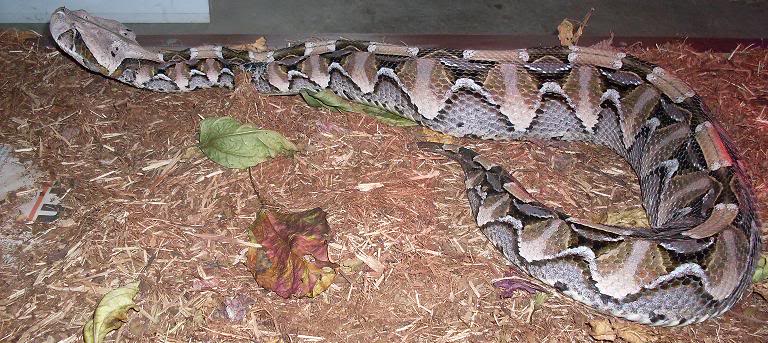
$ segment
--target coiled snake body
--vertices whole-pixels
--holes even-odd
[[[652,228],[620,227],[591,223],[545,207],[503,170],[467,148],[423,142],[420,147],[439,152],[459,162],[466,173],[466,192],[478,226],[511,263],[567,295],[598,310],[641,323],[657,325],[685,325],[723,314],[739,299],[749,285],[761,244],[751,185],[732,144],[690,87],[660,68],[619,52],[577,47],[537,48],[511,51],[422,49],[386,44],[344,40],[305,43],[267,52],[248,52],[213,45],[159,54],[140,47],[131,31],[115,21],[61,8],[51,15],[51,34],[61,49],[90,70],[140,88],[167,92],[216,87],[234,88],[234,73],[247,72],[258,92],[292,94],[303,90],[329,89],[341,97],[390,110],[430,128],[453,136],[471,136],[487,139],[518,139],[535,138],[584,141],[607,146],[629,163],[640,181],[642,200]]]

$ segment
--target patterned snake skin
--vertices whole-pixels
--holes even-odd
[[[579,47],[537,48],[511,51],[422,49],[378,43],[342,40],[307,43],[267,52],[241,51],[219,46],[207,46],[172,52],[154,52],[140,47],[131,31],[117,22],[62,8],[52,13],[50,32],[61,49],[88,69],[136,87],[162,92],[185,91],[213,87],[234,88],[234,73],[247,73],[258,91],[271,94],[295,94],[301,90],[329,89],[343,98],[391,110],[432,129],[454,136],[469,136],[487,139],[549,139],[585,141],[606,146],[630,163],[641,185],[642,200],[652,227],[648,228],[620,227],[591,223],[543,206],[505,171],[467,148],[431,143],[419,145],[458,161],[466,172],[466,191],[474,217],[482,231],[514,265],[569,296],[600,311],[642,323],[657,325],[686,325],[719,315],[731,308],[748,287],[760,249],[760,225],[749,180],[730,140],[691,88],[663,69],[622,53]]]

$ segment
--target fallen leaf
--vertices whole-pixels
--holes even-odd
[[[251,228],[252,242],[262,245],[258,248],[254,247],[248,249],[246,264],[260,286],[273,291],[283,298],[293,297],[315,297],[328,288],[335,278],[337,265],[329,261],[327,237],[330,231],[325,212],[320,207],[306,211],[295,213],[284,213],[265,210],[261,211]]]
[[[617,48],[613,46],[614,34],[615,33],[611,32],[609,37],[606,39],[600,41],[590,46],[590,48],[609,51],[620,52]]]
[[[563,19],[563,21],[559,24],[557,28],[558,32],[558,36],[561,45],[565,46],[569,46],[574,44],[575,24],[568,19]]]
[[[582,36],[584,28],[585,28],[594,9],[593,7],[585,16],[583,20],[579,22],[569,19],[565,19],[559,24],[557,28],[558,32],[558,37],[560,41],[561,45],[566,46],[576,45],[580,37]]]
[[[493,280],[492,283],[498,290],[499,288],[501,298],[509,298],[513,296],[516,291],[522,291],[531,294],[535,294],[541,292],[545,292],[545,289],[535,284],[521,276],[520,272],[513,268],[509,268],[509,270],[505,271],[502,278]]]
[[[526,322],[531,323],[532,321],[532,316],[534,312],[538,307],[539,309],[540,305],[544,303],[549,296],[547,293],[543,292],[537,292],[527,308],[527,318]]]
[[[759,294],[764,300],[768,301],[768,284],[758,284],[753,287],[753,291]]]
[[[361,269],[365,266],[367,266],[366,263],[356,257],[352,258],[349,258],[344,260],[339,263],[341,267],[343,272],[348,273],[352,273],[357,271]]]
[[[231,117],[220,117],[216,118],[207,118],[201,122],[199,142],[200,150],[213,161],[225,167],[242,169],[254,166],[264,161],[279,155],[290,155],[297,150],[296,146],[279,133],[269,130],[258,129],[248,124],[241,124]]]
[[[185,160],[189,160],[195,158],[202,157],[201,150],[198,148],[194,146],[189,146],[191,147],[186,148],[182,154],[181,159]]]
[[[768,279],[768,258],[766,255],[762,255],[758,260],[757,266],[752,279],[753,283],[759,283],[767,279]]]
[[[130,309],[138,310],[133,299],[137,294],[139,290],[139,281],[135,281],[123,287],[115,289],[104,295],[97,306],[91,319],[85,325],[83,331],[84,343],[97,343],[102,342],[108,333],[121,327],[124,322],[127,321],[127,314]]]
[[[538,292],[534,297],[534,304],[535,306],[539,306],[543,304],[549,296],[550,295],[544,292]]]
[[[301,91],[300,94],[306,103],[311,107],[316,108],[320,108],[337,109],[337,107],[330,104],[326,104],[317,98],[317,95],[321,92],[313,93],[306,91]]]
[[[610,321],[606,319],[597,319],[589,322],[591,329],[589,333],[592,338],[596,340],[609,341],[614,341],[617,337],[612,325]]]
[[[500,292],[500,298],[508,298],[513,297],[516,291],[521,291],[526,292],[530,294],[535,294],[538,292],[544,291],[542,288],[524,279],[515,277],[506,277],[493,281],[492,283]]]
[[[261,52],[267,50],[266,41],[265,37],[260,37],[254,41],[250,43],[235,45],[230,46],[230,48],[238,50],[243,50]]]
[[[422,126],[421,133],[422,138],[420,140],[437,143],[448,144],[455,144],[456,139],[452,136],[441,133],[437,131],[432,130]]]
[[[638,325],[630,324],[619,324],[617,321],[614,325],[615,329],[616,327],[617,336],[622,339],[630,343],[647,343],[656,342],[658,338],[653,334],[646,329]]]
[[[349,101],[337,95],[328,89],[317,92],[307,91],[300,91],[302,97],[309,106],[319,108],[326,108],[341,111],[361,113],[367,114],[389,125],[405,127],[418,125],[419,124],[396,113],[377,107]]]

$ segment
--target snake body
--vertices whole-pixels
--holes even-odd
[[[760,249],[760,230],[751,183],[731,141],[690,87],[663,69],[623,53],[582,47],[535,48],[509,51],[424,49],[379,43],[344,40],[308,42],[286,48],[264,52],[243,51],[220,46],[207,46],[171,52],[154,52],[139,46],[132,31],[115,21],[61,8],[52,14],[50,32],[60,48],[86,68],[135,87],[164,92],[180,92],[212,87],[233,88],[235,73],[247,73],[253,86],[261,93],[286,94],[327,89],[344,98],[389,110],[445,134],[490,139],[550,139],[589,142],[606,146],[630,164],[641,185],[642,200],[651,228],[620,227],[593,223],[548,208],[536,200],[506,171],[469,149],[435,143],[421,143],[422,148],[433,150],[459,162],[465,172],[466,193],[478,227],[512,264],[576,300],[598,310],[638,322],[655,325],[686,325],[717,316],[730,309],[748,288]]]

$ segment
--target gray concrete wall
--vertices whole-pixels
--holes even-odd
[[[739,38],[768,38],[768,2],[761,0],[719,0],[715,1],[685,0],[609,1],[605,0],[571,1],[543,0],[539,1],[465,0],[385,0],[373,1],[351,0],[211,0],[211,24],[139,24],[131,26],[141,35],[174,34],[267,34],[274,33],[311,35],[315,33],[408,33],[477,34],[484,33],[522,35],[550,35],[563,18],[579,19],[591,8],[595,8],[587,31],[590,36],[605,36],[612,32],[619,36],[673,36]]]

